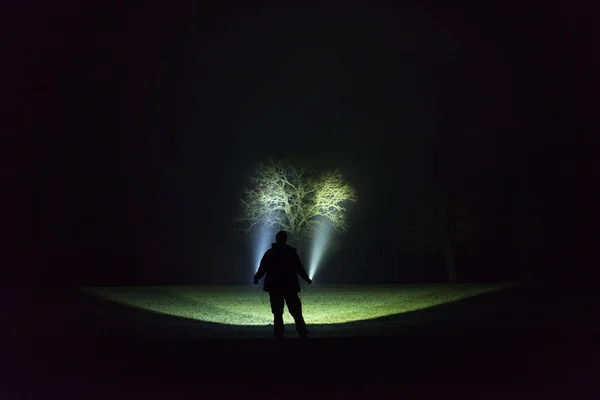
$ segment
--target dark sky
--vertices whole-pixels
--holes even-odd
[[[384,275],[402,262],[396,248],[408,213],[425,191],[441,188],[474,192],[484,205],[502,214],[519,202],[535,205],[558,233],[568,221],[559,210],[572,206],[579,195],[575,169],[582,166],[597,177],[597,163],[592,155],[598,141],[586,132],[593,108],[588,102],[596,84],[588,79],[598,62],[590,22],[585,10],[548,5],[542,10],[523,5],[457,4],[452,8],[414,3],[401,8],[319,9],[219,9],[199,6],[200,2],[174,2],[170,4],[134,6],[56,4],[15,6],[4,15],[12,22],[4,27],[11,38],[9,49],[9,108],[16,121],[11,138],[22,147],[8,155],[8,174],[14,186],[6,208],[13,227],[8,244],[15,254],[15,279],[27,277],[30,267],[45,279],[92,283],[132,281],[140,270],[166,281],[224,280],[245,270],[246,255],[232,229],[239,198],[255,163],[269,157],[283,157],[342,170],[359,191],[360,202],[352,213],[353,224],[337,268],[346,270],[345,280]]]

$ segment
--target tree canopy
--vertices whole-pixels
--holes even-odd
[[[246,190],[241,201],[242,210],[239,219],[244,225],[248,232],[257,228],[269,228],[288,231],[292,236],[299,237],[313,233],[323,227],[326,223],[330,223],[335,230],[342,231],[347,230],[346,208],[349,203],[357,202],[356,191],[345,181],[341,172],[337,170],[330,170],[319,173],[307,167],[298,167],[274,161],[270,161],[259,165],[251,177],[252,187]]]

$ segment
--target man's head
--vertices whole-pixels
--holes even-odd
[[[287,233],[284,231],[279,231],[276,235],[276,242],[281,245],[282,245],[286,244],[287,240]]]

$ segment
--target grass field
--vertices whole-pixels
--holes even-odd
[[[510,285],[492,284],[462,284],[458,285],[330,285],[312,286],[301,292],[305,318],[308,324],[339,324],[356,321],[360,321],[425,309],[435,306],[449,303],[505,288]],[[155,287],[108,287],[82,288],[88,294],[128,306],[153,312],[207,322],[240,326],[249,326],[268,325],[272,323],[268,294],[256,286],[159,286]],[[292,323],[293,320],[286,309],[284,316],[285,323]]]
[[[269,391],[267,375],[279,385],[283,382],[296,390],[307,380],[306,391],[298,391],[304,398],[327,386],[336,392],[369,382],[375,386],[423,383],[494,383],[494,394],[501,383],[542,381],[558,382],[561,377],[584,379],[593,384],[597,371],[597,318],[590,306],[592,298],[584,297],[586,313],[573,313],[573,304],[564,301],[577,295],[573,292],[562,292],[551,286],[458,284],[454,285],[317,285],[306,288],[302,297],[312,340],[300,341],[292,326],[286,327],[286,341],[272,341],[272,318],[267,294],[257,286],[201,286],[97,287],[74,291],[14,291],[6,293],[5,304],[23,304],[4,327],[5,336],[13,340],[11,357],[5,357],[6,371],[22,373],[22,383],[44,378],[48,383],[96,382],[94,389],[112,381],[147,389],[152,385],[170,384],[169,389],[193,382],[214,386],[221,395],[223,388],[240,388],[239,398],[260,387]],[[272,363],[283,358],[292,361],[284,368]],[[374,397],[370,391],[355,398]],[[286,323],[293,322],[286,311]]]

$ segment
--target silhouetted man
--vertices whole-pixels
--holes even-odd
[[[296,329],[301,338],[307,338],[308,332],[302,313],[302,306],[298,294],[300,290],[297,274],[310,285],[312,282],[305,270],[295,248],[287,245],[287,234],[284,230],[276,234],[276,243],[272,243],[272,248],[266,251],[260,262],[260,266],[254,277],[254,284],[258,284],[259,280],[266,274],[263,290],[269,293],[272,312],[274,316],[274,336],[281,339],[284,333],[283,312],[285,302],[295,322]]]

